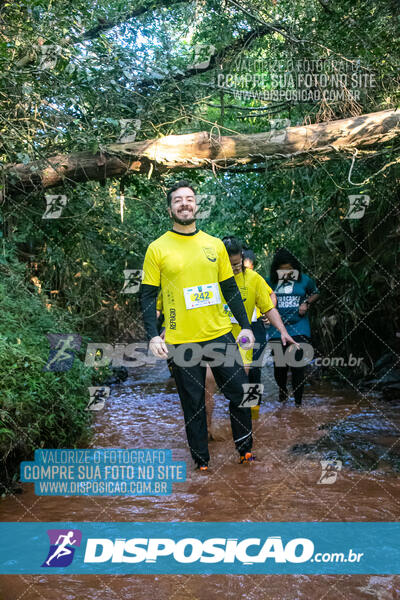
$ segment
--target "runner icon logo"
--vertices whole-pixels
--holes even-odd
[[[47,531],[48,537],[49,535],[50,546],[47,557],[41,567],[65,567],[71,564],[74,556],[75,550],[74,546],[79,547],[82,539],[82,532],[77,529],[51,529]]]
[[[76,334],[60,334],[48,333],[46,335],[50,344],[50,352],[48,361],[42,371],[64,372],[68,370],[72,367],[75,355],[73,354],[80,349],[81,343],[81,336]]]
[[[63,210],[67,203],[67,199],[66,195],[51,195],[45,194],[46,204],[46,210],[41,219],[56,219],[60,217]]]
[[[261,402],[264,386],[264,385],[258,383],[254,384],[248,383],[250,384],[242,384],[244,397],[239,407],[248,408],[258,406]]]
[[[105,405],[106,400],[110,394],[110,387],[106,386],[103,387],[99,386],[90,386],[89,389],[90,398],[86,408],[86,410],[99,411],[103,409]]]
[[[322,470],[321,476],[317,483],[320,484],[327,484],[329,485],[335,483],[337,479],[338,473],[342,468],[342,460],[329,459],[331,460],[321,460],[320,462]]]
[[[143,270],[135,270],[129,269],[124,271],[124,276],[125,280],[123,290],[122,288],[121,293],[128,294],[134,294],[138,292],[140,288],[141,282],[143,278],[144,274]]]

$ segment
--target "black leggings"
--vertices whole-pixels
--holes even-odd
[[[276,366],[274,361],[274,374],[275,380],[281,392],[287,392],[287,377],[289,368],[291,369],[292,377],[292,385],[294,397],[296,403],[301,403],[303,394],[305,375],[305,366],[296,367],[292,366]],[[311,340],[306,336],[302,335],[292,336],[295,341],[299,343],[301,342],[310,344]],[[303,350],[296,350],[295,356],[295,360],[300,361],[303,356]],[[274,344],[279,344],[283,348],[281,341],[277,339],[269,341],[269,343],[273,352]]]
[[[208,439],[205,404],[205,388],[206,366],[200,366],[200,361],[193,366],[179,366],[173,361],[173,372],[184,415],[186,433],[192,457],[196,463],[203,464],[209,462]],[[239,407],[244,397],[243,384],[248,383],[248,378],[242,364],[235,362],[234,366],[214,366],[210,365],[218,388],[230,402],[229,406],[232,434],[235,445],[240,454],[244,454],[252,449],[252,421],[250,408]],[[231,332],[212,340],[197,343],[203,347],[202,360],[207,363],[207,357],[212,361],[213,357],[207,353],[207,345],[213,342],[221,342],[235,345],[235,339]],[[174,345],[175,349],[180,345]],[[218,349],[213,352],[220,352]]]

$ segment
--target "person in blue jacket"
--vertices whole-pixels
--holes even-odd
[[[289,335],[298,343],[311,343],[311,334],[308,313],[312,305],[317,301],[319,294],[315,281],[303,272],[300,263],[293,254],[285,248],[281,248],[276,251],[271,265],[270,276],[267,281],[277,297],[277,308]],[[304,386],[305,366],[291,366],[292,378],[292,386],[296,406],[301,406]],[[283,402],[288,399],[287,380],[289,365],[276,364],[274,359],[274,376],[279,388],[279,401]],[[273,352],[275,344],[280,344],[280,333],[271,325],[268,331],[268,339]],[[296,350],[295,361],[300,363],[303,355],[303,349]]]

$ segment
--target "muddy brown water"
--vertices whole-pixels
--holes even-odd
[[[270,367],[264,367],[265,398],[258,420],[254,422],[256,463],[245,466],[238,464],[231,437],[226,400],[218,395],[214,414],[213,439],[210,443],[211,464],[208,474],[194,472],[186,443],[182,414],[174,383],[165,364],[138,371],[123,384],[114,386],[104,409],[95,415],[92,448],[172,448],[174,460],[187,460],[187,481],[175,485],[171,496],[94,498],[35,497],[32,484],[23,484],[23,492],[0,501],[1,521],[277,521],[398,521],[400,513],[399,448],[400,404],[383,402],[372,395],[366,397],[355,390],[345,390],[326,382],[315,381],[306,387],[303,408],[296,408],[291,400],[282,406],[278,401]],[[400,576],[344,575],[97,575],[0,576],[0,600],[210,600],[217,598],[259,600],[293,600],[297,599],[336,600],[370,599],[389,600],[400,598]],[[344,465],[333,485],[320,485],[321,458],[341,458]]]

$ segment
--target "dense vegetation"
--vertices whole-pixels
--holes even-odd
[[[338,356],[352,354],[365,357],[368,368],[381,353],[394,349],[399,325],[399,203],[398,140],[357,152],[352,169],[352,154],[339,152],[329,162],[312,155],[300,166],[274,158],[255,165],[176,172],[149,167],[148,175],[127,174],[123,179],[81,183],[65,181],[63,186],[45,191],[39,184],[32,193],[18,192],[18,181],[6,182],[7,164],[31,162],[61,153],[98,152],[116,140],[157,138],[163,135],[210,131],[216,136],[271,131],[273,118],[293,126],[327,121],[396,108],[399,98],[399,4],[394,0],[331,2],[327,0],[222,1],[102,0],[96,3],[64,0],[0,1],[0,159],[5,171],[0,183],[2,193],[1,370],[7,389],[1,400],[0,448],[3,455],[30,453],[36,445],[71,445],[84,431],[87,418],[83,411],[92,375],[77,359],[71,372],[58,374],[41,372],[48,351],[47,332],[74,332],[111,343],[119,339],[143,337],[136,296],[122,293],[125,269],[140,269],[147,244],[170,226],[165,209],[165,190],[178,176],[190,177],[201,193],[216,198],[209,217],[201,221],[201,228],[214,235],[237,234],[257,253],[260,272],[266,275],[273,251],[283,244],[299,257],[307,273],[317,279],[322,296],[313,316],[315,337],[322,354]],[[358,100],[344,87],[340,99],[294,102],[235,97],[229,86],[218,87],[218,75],[241,74],[285,76],[289,64],[319,61],[331,66],[332,58],[343,62],[356,73],[368,76],[368,85],[362,85]],[[65,194],[67,203],[59,219],[43,219],[46,194]],[[369,195],[370,203],[361,219],[345,219],[351,194]],[[290,82],[266,78],[265,89],[290,86]],[[242,89],[257,93],[254,77]],[[202,70],[192,66],[209,60],[209,67]]]
[[[85,411],[88,399],[87,387],[91,384],[92,376],[80,360],[75,360],[71,369],[65,373],[43,371],[49,356],[46,334],[74,330],[74,321],[69,313],[54,307],[51,311],[47,310],[42,299],[32,287],[26,284],[26,269],[10,257],[0,262],[1,281],[0,286],[0,368],[2,383],[2,392],[0,414],[0,434],[2,458],[0,465],[1,482],[13,476],[12,468],[21,460],[31,455],[37,447],[71,447],[79,438],[87,436],[90,412]]]

